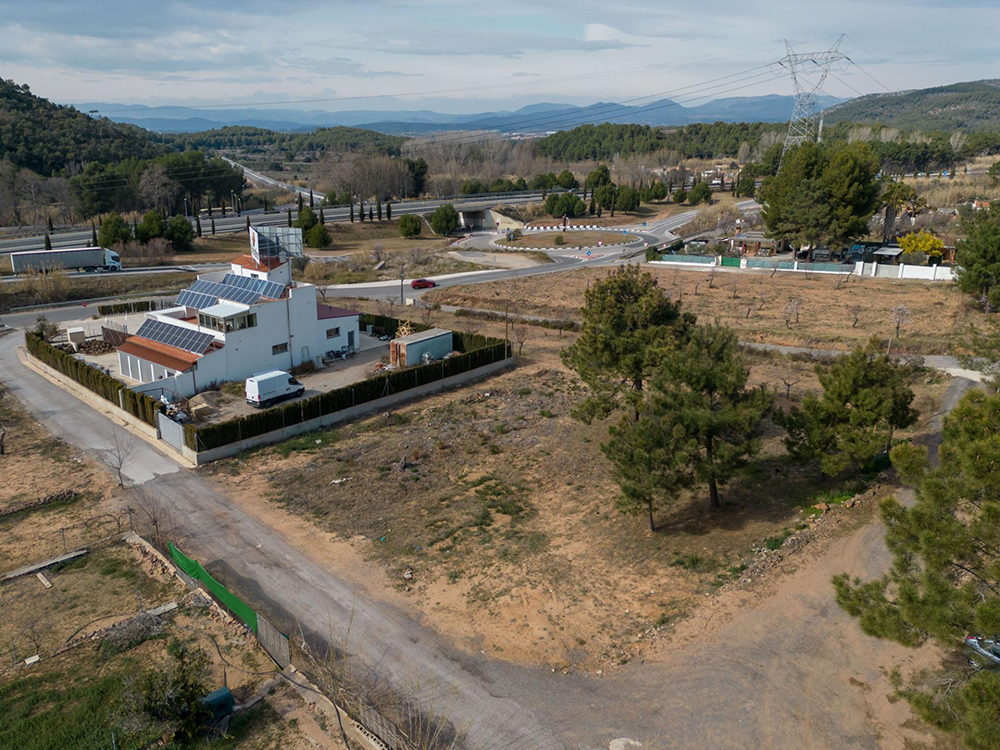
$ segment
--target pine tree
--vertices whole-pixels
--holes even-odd
[[[718,324],[693,327],[687,344],[664,352],[657,374],[652,380],[647,409],[673,443],[681,457],[672,457],[691,477],[708,484],[710,505],[714,509],[722,507],[717,487],[732,478],[741,467],[759,451],[762,422],[772,408],[772,393],[763,387],[747,388],[750,370],[742,355],[736,333]]]
[[[200,219],[200,215],[196,215],[196,236],[200,238],[202,235],[202,228]]]
[[[787,430],[786,445],[792,455],[802,462],[818,458],[824,474],[833,475],[851,467],[862,466],[890,447],[895,430],[912,425],[919,414],[911,406],[914,396],[911,386],[913,371],[908,365],[894,362],[889,356],[881,353],[878,339],[873,337],[865,347],[857,346],[850,355],[838,358],[828,366],[815,368],[824,391],[820,397],[811,394],[805,397],[800,408],[793,408],[786,413],[776,413],[776,420]]]
[[[226,218],[226,213],[227,207],[224,198],[221,202],[221,214],[222,218]]]
[[[595,214],[596,208],[595,201],[592,196],[590,201],[589,208],[589,215],[593,216]]]
[[[387,221],[391,221],[392,217],[391,209],[391,205],[387,200],[386,205],[386,219]]]
[[[45,250],[52,250],[52,245],[50,235],[48,231],[46,231],[44,239],[44,244]]]
[[[363,200],[359,200],[359,221],[363,223],[365,219],[365,213]]]
[[[892,449],[890,457],[905,481],[915,487],[916,501],[909,509],[893,497],[883,500],[878,511],[886,527],[885,542],[894,559],[889,573],[866,583],[845,573],[833,578],[837,603],[858,622],[864,633],[915,648],[930,637],[950,652],[963,646],[963,635],[974,632],[992,636],[1000,631],[1000,572],[995,549],[1000,534],[1000,472],[995,471],[1000,450],[1000,394],[970,390],[944,420],[939,451],[939,467],[933,468],[926,447],[904,441]],[[981,750],[997,747],[1000,740],[1000,676],[985,657],[971,654],[979,664],[971,668],[959,667],[957,658],[944,673],[932,674],[917,687],[900,691],[926,720],[959,734],[966,747]]]
[[[605,418],[617,409],[626,409],[635,416],[638,403],[664,347],[685,339],[694,317],[681,312],[680,305],[672,301],[649,273],[642,272],[636,265],[618,267],[605,278],[594,282],[586,291],[581,333],[575,342],[561,353],[563,363],[575,371],[590,388],[590,394],[574,412],[574,416],[586,422],[596,418]]]

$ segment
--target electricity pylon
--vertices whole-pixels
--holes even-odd
[[[782,157],[791,147],[808,140],[815,141],[821,133],[821,126],[817,109],[817,94],[828,75],[833,63],[849,58],[837,49],[843,38],[842,34],[828,51],[813,53],[795,53],[786,39],[786,56],[776,63],[789,72],[795,91],[794,106],[782,152]],[[807,66],[815,66],[818,70],[819,76],[811,82],[800,75]]]

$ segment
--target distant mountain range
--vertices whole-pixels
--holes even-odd
[[[342,126],[361,127],[389,134],[412,135],[452,130],[490,130],[508,133],[535,134],[567,129],[581,125],[608,122],[661,126],[679,126],[700,122],[783,122],[791,116],[794,97],[777,95],[717,99],[698,106],[688,107],[666,99],[638,106],[601,102],[586,106],[551,103],[533,104],[516,110],[457,115],[425,110],[374,111],[360,110],[337,112],[314,110],[239,108],[206,109],[178,106],[155,107],[106,103],[80,103],[74,106],[85,113],[94,110],[116,122],[134,124],[153,131],[169,133],[198,132],[233,125],[251,126],[286,132],[307,132],[319,127]],[[820,107],[829,107],[844,100],[824,96],[819,98]]]
[[[865,123],[875,123],[902,128],[932,131],[959,129],[968,131],[997,130],[1000,126],[1000,79],[956,83],[945,86],[883,94],[866,95],[840,104],[827,111],[825,118],[827,122],[843,121]]]

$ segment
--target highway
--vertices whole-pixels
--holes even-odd
[[[397,216],[407,214],[425,214],[447,203],[466,210],[495,207],[499,201],[509,205],[521,205],[542,199],[541,191],[529,191],[521,193],[497,195],[456,196],[427,199],[415,199],[392,202],[392,213]],[[293,221],[298,218],[294,205],[269,210],[266,214],[262,209],[247,210],[236,216],[230,210],[224,218],[219,214],[215,214],[215,227],[217,235],[245,231],[248,217],[252,226],[284,226],[288,220],[286,209],[291,211]],[[52,248],[84,247],[92,240],[92,232],[90,228],[50,232]],[[30,237],[18,237],[0,240],[0,254],[29,250],[44,250],[44,234]],[[244,175],[251,181],[284,188],[308,196],[310,189],[283,183],[244,167]],[[350,206],[324,206],[324,217],[327,223],[348,221],[350,217]],[[203,234],[210,230],[210,220],[202,216]],[[313,191],[314,200],[318,203],[325,197],[324,193]],[[195,217],[190,215],[189,219],[194,225]]]

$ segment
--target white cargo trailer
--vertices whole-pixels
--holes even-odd
[[[35,271],[72,270],[80,270],[88,272],[101,271],[122,271],[122,263],[118,253],[110,249],[97,247],[98,248],[74,248],[32,251],[11,252],[12,269],[16,275]]]

